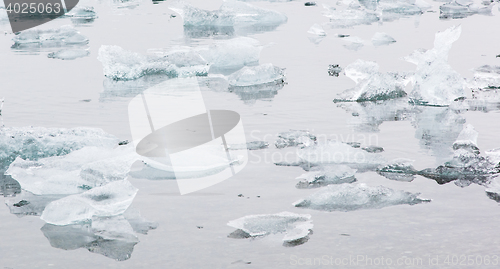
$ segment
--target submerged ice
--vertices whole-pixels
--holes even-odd
[[[231,221],[226,225],[238,229],[228,236],[232,238],[244,238],[265,236],[270,234],[285,233],[283,240],[285,246],[293,246],[302,244],[308,241],[308,237],[312,231],[313,226],[311,216],[306,214],[297,214],[289,212],[282,212],[277,214],[255,215],[250,215]]]
[[[412,205],[431,201],[426,199],[422,199],[418,197],[419,193],[413,193],[394,190],[383,186],[371,187],[362,183],[353,183],[349,184],[345,184],[328,186],[313,194],[307,198],[294,203],[294,207],[301,207],[325,211],[350,211],[362,209],[368,209],[381,208],[389,206],[405,204]]]

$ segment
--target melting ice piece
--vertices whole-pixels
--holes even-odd
[[[5,196],[3,197],[15,196],[20,193],[21,193],[21,187],[19,183],[10,176],[9,175],[5,175],[3,174],[5,173],[0,170],[0,195]]]
[[[33,127],[0,127],[0,148],[3,148],[0,152],[0,166],[6,168],[18,157],[27,160],[36,160],[51,156],[59,156],[67,154],[74,150],[82,148],[86,146],[95,146],[109,148],[115,147],[119,141],[115,136],[105,133],[102,129],[81,127],[72,129]]]
[[[474,80],[470,86],[474,88],[487,90],[496,89],[500,89],[500,66],[484,65],[474,69]]]
[[[414,180],[415,176],[419,172],[412,166],[413,160],[403,159],[402,158],[393,160],[384,166],[377,169],[377,173],[391,180],[401,181],[406,182],[410,182]]]
[[[486,193],[489,198],[497,202],[500,202],[500,185],[499,178],[495,178],[489,182],[486,189],[485,190]]]
[[[350,8],[343,10],[336,10],[325,6],[326,10],[323,15],[331,19],[328,24],[333,28],[347,28],[352,27],[358,25],[369,25],[375,22],[379,21],[379,17],[373,12],[355,8]]]
[[[317,24],[314,24],[308,31],[308,33],[319,36],[326,36],[326,33],[321,25]]]
[[[132,164],[136,161],[141,159],[131,144],[130,146],[121,146],[115,149],[111,149],[95,147],[86,147],[72,152],[63,156],[57,156],[41,159],[37,161],[26,161],[18,157],[10,166],[6,173],[18,181],[23,189],[37,195],[58,194],[77,194],[93,188],[105,185],[111,182],[125,179],[129,171]]]
[[[251,215],[230,221],[227,225],[237,229],[239,229],[227,236],[233,238],[247,238],[252,237],[265,236],[270,234],[285,233],[283,240],[284,242],[283,246],[294,246],[306,243],[312,231],[313,226],[311,216],[307,214],[297,214],[289,212],[282,212],[277,214],[257,215]]]
[[[453,69],[447,62],[448,54],[453,43],[460,37],[461,31],[461,26],[456,27],[454,26],[444,31],[436,33],[433,49],[427,51],[423,50],[418,50],[405,58],[409,62],[417,65],[413,83],[414,83],[413,91],[410,96],[410,99],[413,103],[421,105],[442,106],[450,105],[453,101],[465,96],[464,88],[465,82],[461,75]]]
[[[491,2],[486,6],[481,6],[477,4],[465,1],[451,1],[453,2],[443,4],[440,8],[440,18],[445,19],[449,18],[456,19],[464,18],[476,14],[491,15],[491,12],[493,5]]]
[[[479,149],[477,146],[477,139],[479,134],[474,128],[471,124],[467,124],[464,128],[460,133],[457,139],[453,144],[453,148],[454,150],[463,149],[475,154],[480,154]]]
[[[184,67],[178,67],[164,58],[156,57],[149,57],[125,50],[117,46],[103,46],[99,50],[98,55],[98,59],[103,65],[104,75],[114,80],[133,80],[148,75],[165,75],[171,77],[207,76],[209,65],[199,65]]]
[[[6,199],[5,202],[9,208],[11,214],[15,214],[19,217],[28,216],[40,216],[48,203],[59,199],[63,197],[62,195],[35,195],[28,192],[22,191],[21,194],[16,195],[16,197]]]
[[[423,13],[423,10],[430,8],[431,6],[427,3],[423,1],[407,1],[401,1],[381,0],[379,3],[378,8],[381,12],[381,19],[384,21],[392,21],[396,20],[410,16],[419,15]]]
[[[80,34],[76,29],[69,25],[66,25],[59,28],[46,30],[32,29],[24,31],[17,33],[13,40],[15,43],[11,48],[21,48],[24,46],[54,47],[67,46],[82,45],[86,45],[89,41],[86,37]]]
[[[72,250],[80,248],[88,249],[90,252],[97,253],[116,260],[121,261],[126,260],[130,258],[134,247],[139,241],[134,231],[133,225],[131,225],[130,220],[121,216],[116,216],[107,218],[93,218],[91,223],[82,223],[59,226],[47,223],[41,229],[45,236],[49,241],[52,247],[67,250]]]
[[[300,189],[309,188],[316,188],[332,184],[352,183],[356,181],[355,174],[356,170],[344,165],[336,165],[332,166],[328,166],[312,169],[308,172],[296,178],[302,181],[296,184],[296,187]]]
[[[81,20],[85,20],[89,21],[93,20],[97,18],[97,13],[95,12],[93,7],[89,6],[79,6],[79,5],[75,7],[70,11],[64,15],[73,19]]]
[[[176,1],[170,4],[169,8],[181,15],[185,26],[255,26],[278,25],[287,22],[287,17],[282,13],[257,7],[249,4],[231,0],[226,0],[219,10],[210,11],[199,9],[183,1]]]
[[[58,225],[66,225],[89,221],[94,217],[107,217],[116,216],[124,213],[126,209],[130,206],[138,190],[126,180],[119,181],[115,181],[101,187],[97,187],[80,194],[71,195],[55,201],[48,204],[42,214],[41,219],[51,224]]]
[[[245,149],[252,150],[256,150],[268,148],[269,145],[270,144],[264,141],[250,141],[252,142],[248,142],[245,144],[233,144],[228,145],[228,149],[231,150],[241,150]]]
[[[339,98],[334,100],[334,102],[351,101],[355,101],[360,102],[393,99],[406,96],[408,94],[403,90],[408,80],[407,80],[405,74],[391,73],[382,73],[378,72],[379,67],[377,63],[362,60],[358,60],[344,68],[345,75],[356,82],[356,86],[339,94]]]
[[[396,42],[396,40],[392,37],[385,33],[376,32],[372,38],[372,44],[375,46],[388,45]]]
[[[316,136],[312,134],[306,130],[291,130],[286,132],[282,132],[278,134],[278,139],[275,143],[275,146],[280,149],[282,148],[295,146],[306,147],[310,146],[316,143]]]
[[[297,154],[299,158],[302,162],[313,166],[317,166],[331,164],[344,164],[354,169],[358,169],[360,172],[363,171],[375,169],[379,166],[386,163],[385,159],[379,153],[369,153],[359,148],[354,148],[348,144],[336,141],[327,141],[327,142],[310,146],[299,150]]]
[[[301,207],[325,211],[352,211],[362,209],[372,209],[404,204],[413,205],[425,202],[430,202],[430,200],[418,198],[419,193],[412,193],[394,190],[383,186],[373,187],[368,186],[362,183],[357,183],[347,184],[331,185],[323,188],[309,197],[298,201],[293,204],[296,207]]]
[[[47,57],[50,58],[65,60],[72,60],[88,56],[90,53],[88,50],[84,49],[63,49],[61,50],[56,51],[58,52],[53,52],[48,54]]]
[[[250,67],[245,67],[238,71],[232,74],[228,78],[230,87],[244,87],[261,85],[270,83],[271,84],[282,84],[285,80],[284,69],[280,68],[269,63],[261,65]]]

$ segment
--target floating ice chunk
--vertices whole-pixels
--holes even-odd
[[[15,196],[20,193],[21,193],[21,187],[19,183],[10,176],[8,175],[4,175],[4,174],[0,169],[0,195],[5,196],[3,197]]]
[[[418,50],[405,58],[409,62],[416,64],[417,67],[414,78],[414,86],[413,91],[410,96],[410,100],[416,104],[422,105],[445,106],[449,105],[452,101],[465,96],[464,88],[465,82],[459,73],[454,70],[447,62],[448,54],[453,43],[460,37],[461,31],[461,26],[456,27],[452,27],[442,32],[436,33],[433,49],[426,51]]]
[[[23,189],[38,195],[57,194],[67,194],[65,195],[80,193],[92,188],[108,184],[110,182],[125,179],[129,171],[132,164],[140,158],[132,146],[122,146],[115,149],[110,149],[94,147],[86,147],[72,152],[66,155],[45,158],[37,161],[28,161],[18,158],[13,162],[5,173],[11,176],[18,181]]]
[[[278,139],[275,143],[275,146],[280,149],[282,148],[295,146],[306,147],[310,146],[316,143],[316,136],[312,134],[306,130],[291,130],[286,132],[282,132],[278,134]]]
[[[250,141],[252,142],[248,142],[245,144],[238,144],[228,145],[228,149],[231,150],[241,150],[245,149],[252,150],[256,150],[268,148],[269,145],[270,144],[264,141]]]
[[[93,20],[97,18],[97,13],[95,12],[93,7],[89,6],[79,6],[79,5],[75,7],[70,11],[64,15],[73,19],[84,20]]]
[[[16,48],[21,47],[25,45],[33,45],[47,47],[74,46],[72,45],[86,45],[89,41],[86,37],[80,34],[76,29],[69,25],[65,25],[55,29],[44,30],[32,29],[24,31],[17,33],[13,40],[15,43],[11,48]]]
[[[489,198],[498,202],[500,202],[500,185],[499,178],[495,178],[488,184],[486,189],[485,190],[486,193]]]
[[[334,76],[338,77],[340,73],[341,73],[343,69],[337,64],[338,65],[329,65],[328,72],[329,76]]]
[[[453,148],[454,150],[463,149],[475,154],[479,154],[479,149],[477,145],[478,132],[474,130],[474,127],[468,123],[460,133],[457,139],[453,144]]]
[[[384,186],[372,187],[362,183],[357,183],[347,184],[331,185],[321,189],[307,198],[296,202],[292,205],[296,207],[301,207],[325,211],[352,211],[362,209],[372,209],[404,204],[413,205],[425,202],[430,202],[430,200],[418,198],[419,193],[413,193],[393,190]]]
[[[245,67],[238,71],[232,74],[228,78],[230,87],[244,87],[253,86],[271,83],[272,84],[282,84],[285,80],[284,69],[275,66],[269,63],[253,67]]]
[[[410,16],[419,15],[423,13],[422,9],[417,4],[416,2],[411,3],[411,1],[401,1],[381,0],[379,3],[378,8],[381,12],[381,19],[384,21],[393,21],[402,18]]]
[[[72,60],[88,56],[90,53],[88,50],[84,49],[64,49],[56,52],[49,53],[46,57],[50,58],[65,60]]]
[[[395,42],[397,41],[392,37],[385,33],[376,32],[372,38],[372,44],[375,46],[388,45]]]
[[[125,50],[117,46],[101,46],[98,53],[98,59],[103,65],[104,75],[114,80],[133,80],[148,75],[165,75],[171,77],[207,76],[209,65],[199,65],[180,68],[166,59],[158,57],[149,57]]]
[[[494,149],[486,151],[485,153],[488,157],[493,163],[500,163],[500,148],[496,148],[498,149]]]
[[[339,10],[331,9],[327,8],[327,10],[323,15],[331,19],[328,24],[333,28],[347,28],[352,27],[358,25],[369,25],[375,22],[379,21],[379,18],[376,14],[369,11],[357,9],[351,9]]]
[[[340,94],[338,99],[335,99],[334,102],[351,101],[355,101],[359,102],[370,101],[384,100],[398,98],[406,96],[407,94],[404,90],[407,80],[405,74],[391,73],[382,73],[378,72],[378,63],[360,60],[359,60],[349,65],[345,68],[345,75],[356,82],[355,88],[349,89]]]
[[[400,159],[391,160],[393,161],[382,167],[377,169],[377,173],[389,179],[399,181],[410,182],[414,180],[415,176],[419,172],[412,166],[413,160],[404,159],[400,158]]]
[[[67,250],[72,250],[80,248],[88,249],[90,252],[97,253],[116,260],[121,261],[126,260],[130,258],[134,247],[139,241],[130,223],[130,221],[122,216],[107,218],[93,218],[91,223],[82,223],[59,226],[47,223],[41,229],[45,236],[49,241],[52,247]]]
[[[500,66],[484,65],[475,69],[474,70],[474,80],[472,84],[471,82],[471,86],[479,89],[485,89],[483,88],[492,89],[500,89]]]
[[[308,31],[308,33],[315,35],[322,36],[326,36],[326,33],[321,25],[317,24],[314,24]]]
[[[15,214],[19,217],[28,216],[40,216],[47,205],[51,202],[59,199],[64,196],[58,195],[44,195],[42,196],[33,194],[28,192],[22,191],[21,194],[16,195],[16,197],[6,199],[5,202],[9,208],[11,214]]]
[[[311,216],[307,214],[297,214],[289,212],[282,212],[277,214],[257,215],[250,215],[228,222],[228,226],[238,229],[228,236],[234,238],[239,238],[265,236],[270,234],[285,233],[283,240],[285,246],[294,246],[307,242],[309,235],[312,231],[313,226]]]
[[[201,47],[196,50],[205,60],[211,64],[213,69],[227,70],[236,69],[236,70],[248,65],[254,65],[259,62],[260,54],[263,47],[259,45],[258,41],[254,39],[245,37],[240,37],[227,40],[216,41],[207,47]]]
[[[175,1],[168,7],[182,16],[185,26],[253,26],[278,25],[287,22],[287,17],[282,13],[257,7],[249,4],[231,0],[226,0],[219,10],[209,11],[196,8],[189,4],[182,1]]]
[[[90,220],[94,217],[107,217],[116,216],[124,213],[126,209],[130,206],[138,190],[130,184],[127,180],[121,180],[115,181],[101,187],[97,187],[80,194],[71,195],[55,201],[48,204],[42,214],[41,219],[51,224],[58,225],[66,225],[73,224]]]
[[[327,166],[316,169],[313,169],[306,173],[296,178],[297,179],[302,180],[295,186],[300,189],[307,188],[316,188],[332,184],[352,183],[356,181],[355,174],[356,170],[344,165],[335,165],[333,166]]]
[[[21,127],[17,128],[9,127],[0,127],[0,148],[3,148],[0,152],[0,166],[7,168],[17,157],[27,160],[39,160],[37,159],[53,156],[59,156],[67,154],[74,150],[82,148],[86,146],[95,146],[107,148],[113,148],[118,144],[119,140],[114,136],[106,133],[101,129],[80,127],[71,129],[34,127]]]
[[[453,2],[443,4],[440,8],[440,18],[445,19],[449,18],[456,19],[464,18],[476,14],[491,15],[491,11],[493,6],[493,4],[486,6],[481,6],[477,4],[473,3],[464,3],[460,1],[451,1]]]

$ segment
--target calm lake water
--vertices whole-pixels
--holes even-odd
[[[289,21],[270,31],[237,30],[231,35],[218,34],[196,37],[183,27],[182,18],[169,9],[170,0],[156,3],[149,1],[83,1],[79,5],[93,6],[99,17],[94,22],[74,25],[89,41],[90,56],[73,60],[59,60],[46,57],[53,49],[12,50],[13,38],[8,22],[0,22],[0,98],[5,97],[2,118],[4,125],[10,127],[35,126],[67,128],[82,126],[100,128],[122,140],[131,140],[127,104],[141,91],[140,82],[116,83],[104,77],[102,65],[96,58],[101,45],[117,45],[134,52],[146,54],[153,49],[169,49],[179,45],[195,47],[210,44],[215,40],[232,38],[238,35],[255,38],[263,47],[259,63],[270,63],[286,69],[286,85],[274,96],[245,100],[233,92],[202,90],[207,106],[214,104],[236,111],[241,115],[248,141],[263,140],[271,144],[268,149],[250,152],[248,165],[231,179],[192,194],[180,196],[175,180],[152,180],[130,177],[130,181],[139,191],[132,205],[148,220],[158,223],[158,227],[145,235],[140,234],[131,257],[122,262],[80,248],[73,250],[54,249],[40,229],[46,223],[37,216],[16,217],[7,206],[0,206],[0,268],[324,268],[332,267],[363,268],[456,268],[465,257],[473,259],[473,263],[464,262],[463,268],[496,268],[494,261],[500,262],[499,204],[486,196],[483,186],[472,184],[464,188],[451,183],[440,185],[433,180],[419,176],[411,182],[390,181],[373,171],[355,174],[359,182],[417,193],[433,202],[413,206],[403,205],[346,212],[328,212],[293,207],[292,203],[308,196],[318,189],[295,189],[296,177],[305,172],[299,167],[276,166],[287,151],[294,152],[295,148],[281,150],[274,148],[277,133],[292,129],[307,130],[320,137],[383,147],[385,159],[405,158],[413,160],[416,170],[436,167],[453,157],[452,144],[465,124],[472,124],[479,135],[477,144],[482,151],[500,147],[500,110],[455,112],[445,107],[419,107],[417,112],[398,118],[389,112],[398,105],[397,101],[367,105],[355,103],[339,104],[331,102],[338,94],[356,84],[343,74],[338,77],[328,75],[328,66],[334,63],[344,67],[358,59],[377,62],[381,71],[414,71],[416,66],[402,59],[418,48],[432,49],[436,32],[461,24],[462,34],[449,53],[448,63],[466,79],[474,77],[472,69],[484,65],[499,65],[500,19],[497,3],[492,10],[492,16],[476,15],[461,19],[439,19],[439,2],[430,2],[433,11],[393,21],[342,29],[324,28],[328,35],[318,44],[311,41],[307,32],[313,24],[327,23],[322,3],[338,7],[336,1],[318,1],[318,6],[305,6],[303,1],[281,2],[250,2],[257,6],[279,11],[287,15]],[[226,222],[248,215],[277,213],[283,211],[312,215],[314,227],[308,243],[293,247],[283,247],[280,234],[254,239],[235,239],[226,237],[235,230]],[[344,48],[348,43],[335,34],[355,35],[367,42],[358,52]],[[375,47],[369,42],[375,32],[385,32],[398,41],[390,45]],[[210,10],[218,9],[222,1],[191,1],[194,6]],[[69,18],[60,18],[38,27],[48,29],[74,23]],[[338,266],[335,261],[354,258],[358,261]],[[314,259],[322,259],[322,265],[306,265]],[[486,257],[492,262],[485,266]]]

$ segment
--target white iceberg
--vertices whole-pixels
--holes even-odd
[[[245,67],[229,76],[228,79],[230,87],[244,87],[261,85],[266,84],[281,84],[285,82],[285,78],[284,69],[273,65],[269,63],[257,66]]]
[[[3,148],[0,152],[0,166],[7,167],[18,157],[26,160],[30,160],[34,161],[43,158],[53,156],[59,156],[67,154],[74,150],[80,149],[86,146],[92,146],[108,148],[112,148],[118,145],[119,140],[114,136],[104,132],[102,129],[81,127],[72,129],[56,128],[30,127],[0,127],[0,148]]]
[[[414,84],[413,91],[410,95],[410,99],[413,103],[421,105],[444,106],[450,105],[455,100],[465,96],[464,87],[466,82],[459,73],[454,70],[447,62],[448,54],[454,42],[460,37],[461,31],[461,26],[456,27],[454,26],[444,31],[436,33],[433,49],[427,51],[423,50],[418,50],[405,58],[409,62],[417,65],[413,83]]]
[[[10,175],[20,183],[22,189],[38,195],[57,194],[77,194],[93,188],[105,185],[111,182],[125,179],[129,171],[132,164],[136,161],[141,159],[132,146],[121,146],[115,149],[92,147],[86,147],[72,152],[63,156],[57,156],[41,159],[37,161],[26,161],[18,157],[4,174]]]
[[[91,52],[85,49],[63,49],[55,52],[52,52],[47,55],[48,58],[58,59],[65,60],[73,60],[79,58],[85,57],[89,55],[90,53]]]
[[[297,201],[293,205],[296,207],[301,207],[325,211],[352,211],[362,209],[372,209],[404,204],[413,205],[425,202],[430,202],[430,200],[418,198],[419,193],[412,193],[393,190],[384,186],[372,187],[362,183],[357,183],[347,184],[331,185],[324,188],[305,199]]]
[[[56,225],[66,225],[89,221],[94,217],[110,217],[119,215],[125,212],[132,202],[138,190],[126,180],[115,181],[101,187],[97,187],[80,194],[74,194],[52,202],[46,206],[40,218],[48,223]]]
[[[270,234],[285,233],[283,240],[285,246],[292,246],[305,243],[308,239],[309,234],[311,234],[313,226],[311,216],[307,214],[297,214],[289,212],[282,212],[275,214],[253,215],[247,216],[228,222],[227,225],[234,228],[239,229],[228,236],[233,238],[252,237],[265,236]]]

